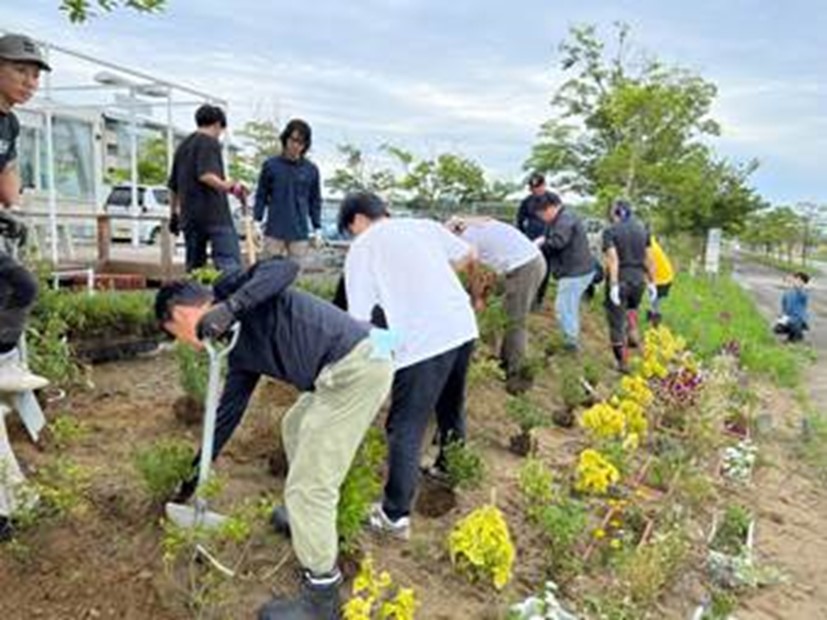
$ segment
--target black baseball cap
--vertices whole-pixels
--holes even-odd
[[[17,34],[6,34],[0,38],[0,59],[16,62],[22,62],[35,64],[43,70],[47,71],[51,71],[51,67],[46,63],[45,57],[39,45],[33,40],[25,35]]]

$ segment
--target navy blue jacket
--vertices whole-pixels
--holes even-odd
[[[535,210],[535,203],[541,198],[533,194],[529,194],[521,203],[518,210],[516,220],[516,227],[530,239],[533,240],[544,235],[546,230],[546,224],[537,214]]]
[[[225,273],[214,285],[215,299],[222,301],[232,297],[241,328],[236,348],[229,355],[227,376],[218,408],[213,458],[218,454],[240,421],[261,375],[265,375],[291,384],[303,391],[312,391],[317,377],[324,367],[340,360],[352,351],[359,342],[368,337],[368,328],[328,302],[290,287],[299,272],[299,265],[287,259],[278,258],[259,262],[248,270]]]
[[[312,221],[313,228],[317,230],[321,228],[321,192],[319,171],[315,164],[303,158],[296,162],[280,155],[266,160],[262,166],[257,187],[254,210],[254,220],[261,221],[266,217],[264,233],[267,237],[288,241],[306,240],[309,236],[308,218]]]

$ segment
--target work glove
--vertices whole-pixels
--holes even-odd
[[[317,249],[324,247],[325,241],[321,233],[321,229],[316,229],[310,236],[309,241],[312,248]]]
[[[231,308],[231,304],[227,302],[222,302],[214,306],[203,315],[196,325],[196,334],[199,340],[204,340],[209,339],[214,340],[219,338],[226,334],[236,320],[236,314]]]
[[[176,236],[180,234],[180,219],[178,213],[173,213],[170,217],[168,225],[169,232],[173,235]]]
[[[8,210],[0,209],[0,234],[10,239],[16,241],[19,246],[25,245],[28,233],[27,226],[21,221],[10,213]]]
[[[658,297],[657,286],[653,283],[647,284],[647,289],[650,303],[653,304],[657,301]]]
[[[541,248],[544,244],[546,240],[545,236],[541,236],[534,239],[533,242],[536,247]]]
[[[610,287],[609,298],[612,304],[616,306],[621,306],[620,293],[620,289],[619,284],[612,284]]]
[[[245,202],[248,195],[248,191],[247,187],[243,184],[239,182],[235,182],[230,188],[229,193],[234,196],[243,203]]]

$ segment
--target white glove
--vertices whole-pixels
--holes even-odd
[[[650,303],[653,304],[657,301],[658,297],[657,286],[653,283],[649,283],[647,287],[649,298]]]
[[[616,306],[621,306],[620,293],[620,289],[619,284],[612,284],[610,288],[609,297],[612,304]]]
[[[538,248],[542,247],[545,242],[545,238],[544,236],[540,236],[533,240],[533,242]]]

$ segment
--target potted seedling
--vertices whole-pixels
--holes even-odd
[[[453,441],[443,448],[444,470],[433,468],[424,472],[415,506],[417,513],[430,518],[437,518],[446,514],[457,505],[456,489],[474,489],[480,486],[485,475],[485,463],[473,445],[458,441]]]
[[[734,446],[729,446],[724,449],[720,460],[718,473],[724,480],[742,484],[746,484],[750,481],[755,463],[757,454],[757,446],[748,439],[744,439]]]
[[[572,364],[564,364],[561,369],[561,384],[560,389],[564,407],[562,410],[557,410],[553,412],[552,417],[553,422],[557,425],[568,429],[574,425],[575,417],[575,410],[579,407],[594,399],[590,397],[584,387],[582,378],[577,368]]]
[[[742,505],[734,504],[727,507],[722,515],[715,515],[708,540],[709,548],[707,566],[712,578],[715,583],[725,587],[735,587],[749,580],[749,574],[754,569],[752,554],[754,535],[754,519],[749,510]]]
[[[751,435],[750,422],[749,417],[743,409],[739,408],[730,411],[726,416],[724,420],[724,429],[726,433],[740,439],[748,439]]]
[[[654,519],[640,506],[627,500],[612,500],[599,528],[592,533],[592,539],[584,555],[584,560],[588,560],[591,555],[595,550],[600,549],[602,559],[606,560],[613,552],[640,547],[648,542],[654,529]]]
[[[545,423],[545,415],[539,408],[526,398],[522,397],[511,397],[506,404],[507,416],[519,426],[520,433],[510,438],[509,447],[512,452],[520,456],[526,456],[534,451],[536,443],[532,432],[534,428],[541,426]]]

